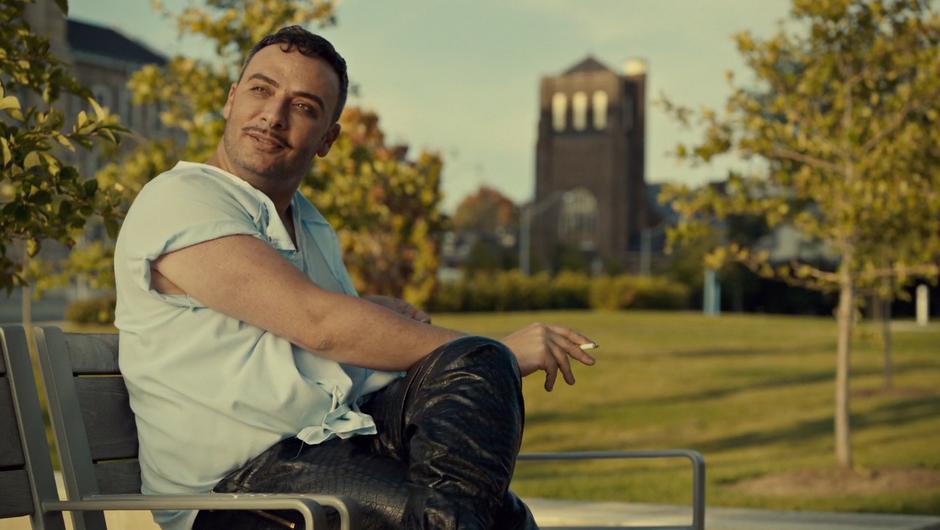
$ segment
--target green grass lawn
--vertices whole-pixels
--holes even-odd
[[[499,338],[533,321],[567,325],[583,332],[601,344],[596,367],[576,366],[577,385],[568,388],[560,378],[553,393],[542,390],[543,377],[535,373],[524,381],[527,415],[523,451],[690,448],[703,452],[708,463],[708,505],[793,509],[940,514],[940,324],[921,329],[909,322],[895,322],[895,389],[884,391],[878,326],[866,322],[857,330],[852,363],[852,424],[856,473],[840,473],[835,464],[832,423],[836,324],[829,318],[741,315],[706,317],[696,313],[555,311],[531,313],[435,314],[436,324]],[[687,461],[679,459],[650,462],[519,463],[513,488],[524,496],[687,504],[691,499],[691,478]],[[81,327],[82,331],[110,331],[114,328]]]
[[[874,324],[863,324],[856,335],[852,364],[852,423],[856,474],[840,473],[835,464],[832,423],[836,326],[832,318],[726,315],[716,318],[690,313],[632,312],[560,312],[436,315],[435,323],[498,338],[534,320],[569,325],[599,342],[597,366],[576,368],[577,384],[570,388],[560,381],[552,393],[545,392],[538,374],[526,379],[527,420],[523,451],[685,448],[701,450],[708,463],[708,505],[713,506],[744,506],[783,509],[897,512],[940,514],[940,325],[921,328],[905,322],[895,324],[895,389],[883,391],[880,337]],[[526,496],[674,503],[689,503],[691,482],[687,463],[681,459],[646,463],[605,461],[590,463],[520,463],[513,489]]]

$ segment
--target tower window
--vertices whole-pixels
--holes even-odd
[[[588,100],[587,95],[583,92],[576,92],[572,98],[572,109],[573,113],[572,124],[575,130],[584,130],[587,126],[587,112]]]
[[[552,117],[553,129],[556,131],[561,131],[565,130],[566,126],[567,102],[567,97],[562,93],[555,93],[552,99]]]
[[[593,125],[595,129],[602,130],[606,128],[607,124],[607,114],[608,98],[606,92],[599,90],[594,92],[592,104],[593,116]]]

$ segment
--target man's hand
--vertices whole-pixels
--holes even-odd
[[[592,340],[572,330],[559,326],[534,323],[513,333],[501,341],[515,353],[523,377],[542,369],[547,373],[544,386],[547,391],[553,390],[559,369],[562,373],[565,381],[570,385],[576,384],[571,368],[569,356],[587,365],[593,365],[596,360],[580,348],[580,344],[593,343]]]
[[[381,295],[367,295],[362,298],[413,320],[427,324],[431,324],[431,317],[419,309],[404,300]]]

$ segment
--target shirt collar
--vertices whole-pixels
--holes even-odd
[[[292,205],[297,209],[297,212],[302,222],[329,226],[329,223],[316,207],[298,190],[295,194]]]
[[[314,205],[297,189],[292,204],[296,210],[302,222],[330,226],[329,223]],[[176,167],[199,167],[226,176],[237,184],[251,190],[256,193],[264,194],[255,188],[242,179],[220,168],[209,164],[179,160]]]

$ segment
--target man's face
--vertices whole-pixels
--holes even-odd
[[[249,62],[239,82],[231,88],[223,112],[226,121],[223,144],[228,159],[237,171],[242,171],[263,179],[291,180],[298,179],[310,169],[314,155],[325,156],[339,133],[339,125],[333,122],[333,115],[338,101],[339,89],[338,76],[326,62],[318,58],[308,57],[296,51],[282,52],[279,43],[259,50]]]

